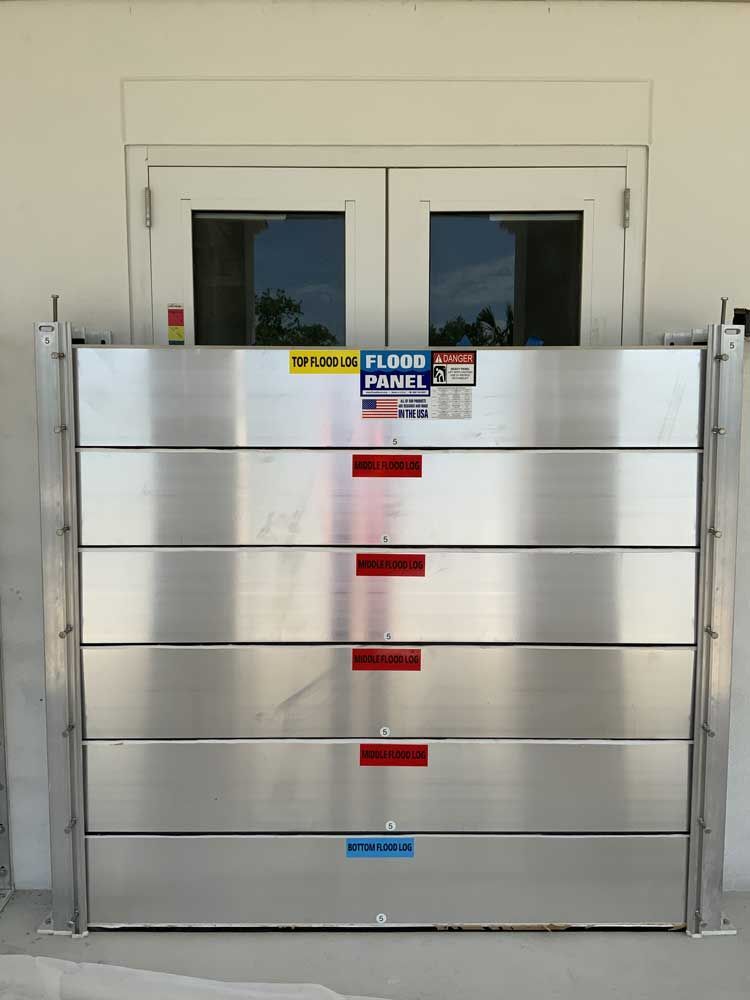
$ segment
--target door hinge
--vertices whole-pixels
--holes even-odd
[[[146,228],[151,228],[152,222],[152,196],[150,186],[144,188],[144,219]]]
[[[630,225],[631,209],[631,189],[626,187],[623,192],[623,228],[627,229]]]

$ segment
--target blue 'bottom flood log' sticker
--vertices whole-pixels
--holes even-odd
[[[415,837],[373,837],[371,838],[346,838],[346,858],[414,858]]]

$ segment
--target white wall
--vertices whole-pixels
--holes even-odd
[[[651,81],[649,198],[645,304],[646,335],[716,320],[719,295],[750,305],[750,260],[748,256],[750,137],[747,127],[747,96],[750,90],[750,6],[741,3],[445,2],[198,2],[159,0],[43,2],[0,2],[0,277],[2,501],[2,595],[9,765],[16,882],[20,886],[44,886],[48,880],[38,530],[31,322],[49,316],[49,293],[61,292],[64,318],[112,328],[120,341],[128,338],[129,323],[124,154],[121,108],[122,78],[187,77],[494,78]],[[729,887],[750,887],[750,622],[750,553],[743,537],[745,559],[740,574],[727,870]],[[388,143],[388,131],[376,109],[351,97],[338,112],[374,145]],[[629,125],[615,102],[610,142],[627,144]],[[472,125],[471,143],[482,146],[496,125],[492,113]],[[189,131],[192,107],[177,108],[180,129]],[[247,142],[247,123],[238,123],[238,135],[221,141]],[[338,121],[337,142],[347,142],[346,121]],[[586,101],[580,102],[579,124],[588,122]],[[523,113],[550,119],[544,106]],[[405,100],[402,114],[420,120]],[[576,129],[565,142],[580,142]]]

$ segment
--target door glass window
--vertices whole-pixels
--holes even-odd
[[[433,213],[430,218],[430,343],[436,345],[516,346],[521,345],[576,345],[580,340],[583,213],[555,213]]]
[[[289,345],[334,347],[345,344],[345,213],[263,213],[194,211],[192,218],[195,344],[202,345]]]

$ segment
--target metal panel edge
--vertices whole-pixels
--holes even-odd
[[[35,323],[35,352],[40,503],[48,776],[49,785],[52,894],[51,928],[58,933],[80,933],[86,923],[85,861],[82,802],[83,793],[78,660],[79,647],[77,529],[74,430],[75,425],[71,343],[70,332],[62,323]]]
[[[701,522],[701,546],[693,776],[687,917],[688,934],[719,933],[727,928],[722,912],[723,875],[729,736],[735,567],[737,539],[744,334],[743,327],[713,326],[710,331],[705,386],[704,473]]]

